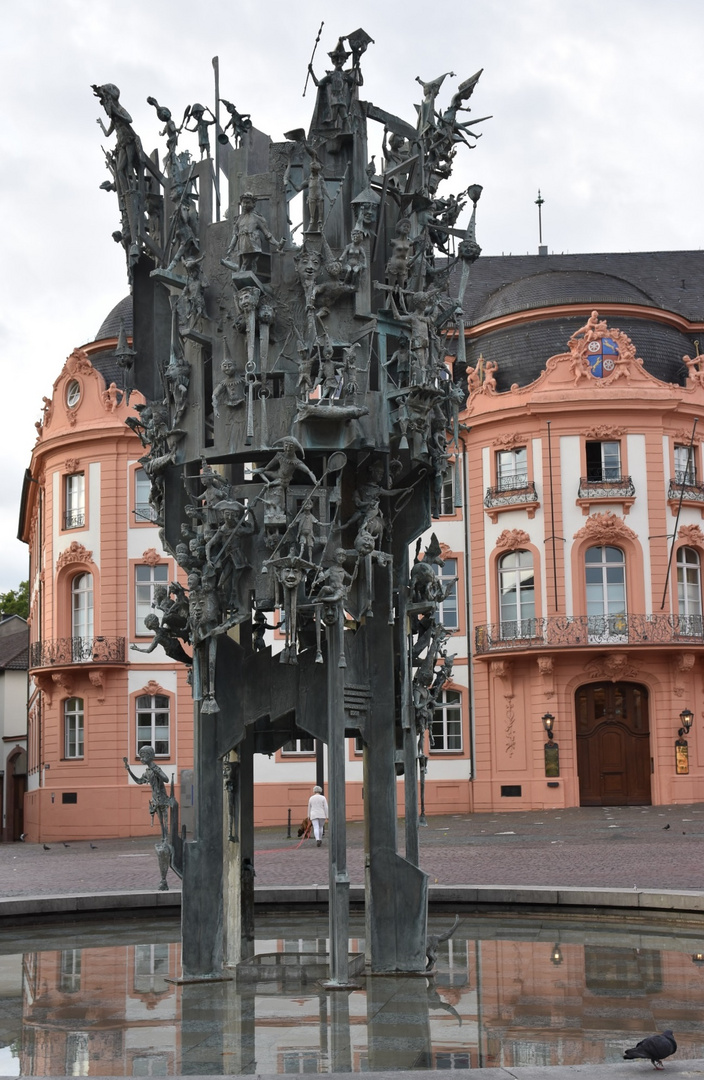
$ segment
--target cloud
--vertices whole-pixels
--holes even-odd
[[[205,0],[197,8],[182,0],[24,0],[3,10],[0,75],[3,122],[0,132],[0,209],[3,225],[0,345],[5,392],[0,397],[3,460],[17,492],[30,454],[41,404],[72,348],[92,338],[106,314],[127,291],[123,252],[109,236],[118,223],[114,198],[98,189],[106,175],[101,146],[109,144],[95,122],[101,112],[89,84],[115,82],[147,149],[158,146],[159,121],[145,98],[152,93],[179,117],[189,102],[213,100],[213,55],[220,57],[221,92],[275,139],[291,128],[308,124],[314,88],[302,96],[307,66],[322,16],[325,23],[313,66],[323,72],[338,36],[362,26],[376,39],[363,60],[364,96],[413,122],[419,89],[414,77],[432,78],[452,68],[462,80],[483,66],[484,72],[471,102],[474,117],[492,113],[475,150],[458,155],[454,191],[475,181],[485,186],[478,214],[478,239],[486,254],[535,252],[538,243],[537,188],[542,190],[544,238],[551,250],[570,252],[699,248],[703,241],[700,183],[704,150],[698,137],[703,93],[688,46],[704,36],[704,6],[697,0],[585,0],[569,3],[564,0],[407,0],[402,8],[361,0],[350,11],[308,0],[242,0],[235,7]],[[2,515],[3,551],[12,544],[17,516]]]

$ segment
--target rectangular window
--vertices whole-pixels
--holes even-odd
[[[147,615],[154,614],[153,604],[154,598],[154,589],[157,584],[167,585],[169,576],[167,564],[160,564],[155,566],[145,565],[136,565],[135,570],[135,634],[140,635],[148,635],[150,632],[145,625],[144,621]]]
[[[305,754],[307,755],[315,753],[315,739],[306,737],[304,738],[290,740],[282,746],[282,754],[290,755],[297,754]]]
[[[441,515],[454,515],[455,511],[454,496],[454,467],[451,467],[443,480],[440,504],[440,511]]]
[[[83,699],[73,697],[65,700],[64,705],[64,758],[69,759],[84,758],[84,706]]]
[[[155,522],[157,518],[154,508],[150,505],[149,498],[151,487],[151,483],[144,469],[140,468],[135,470],[134,477],[134,482],[135,486],[134,491],[134,511],[135,521],[139,523],[144,522]]]
[[[64,529],[84,528],[85,524],[85,477],[83,473],[75,473],[65,476],[64,503]]]
[[[435,1068],[448,1070],[459,1069],[465,1070],[471,1068],[471,1060],[469,1052],[459,1051],[436,1051],[436,1055]]]
[[[435,708],[430,730],[430,753],[463,752],[462,727],[461,696],[458,691],[450,690],[444,690]]]
[[[152,746],[157,756],[167,757],[170,753],[170,699],[165,695],[140,695],[136,700],[137,742],[136,753],[144,746]]]
[[[609,480],[618,480],[621,476],[621,468],[620,445],[619,441],[588,441],[585,446],[586,456],[587,480],[594,482],[601,482]]]
[[[457,573],[458,561],[454,558],[444,558],[444,567],[435,567],[436,571],[445,587],[449,586],[446,598],[438,605],[438,621],[447,629],[459,629],[457,582]]]
[[[81,987],[81,973],[82,949],[69,949],[61,951],[60,966],[60,990],[65,993],[73,993],[79,991]]]
[[[88,1032],[68,1032],[66,1036],[66,1075],[74,1077],[90,1075],[90,1059],[89,1046],[90,1038]]]
[[[497,486],[500,491],[512,490],[526,487],[528,482],[527,463],[527,450],[524,446],[497,452],[496,458]]]
[[[693,446],[690,453],[690,445],[675,445],[674,452],[675,479],[677,484],[696,484],[696,470],[695,449]]]
[[[136,994],[161,993],[168,988],[165,979],[169,976],[169,944],[164,944],[134,945],[134,972],[133,987]]]

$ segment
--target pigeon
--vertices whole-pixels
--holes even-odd
[[[94,850],[98,849],[97,848],[97,845],[96,845],[91,842],[90,843],[90,848]]]
[[[63,842],[63,846],[66,848],[69,848],[70,846],[70,844],[66,842]]]
[[[669,823],[663,827],[663,831],[669,830],[671,826],[670,825]]]
[[[653,1034],[638,1042],[635,1047],[625,1050],[623,1059],[649,1059],[655,1068],[663,1068],[662,1060],[675,1053],[677,1046],[672,1031],[668,1029],[661,1034]]]
[[[45,843],[43,844],[43,848],[46,852],[47,851],[51,850],[50,846]]]
[[[26,840],[26,836],[27,834],[23,832],[20,836],[20,840],[21,842],[25,842]]]

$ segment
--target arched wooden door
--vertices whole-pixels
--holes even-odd
[[[646,688],[637,684],[608,682],[583,686],[576,691],[577,758],[580,789],[580,805],[651,805],[651,783],[648,696]]]

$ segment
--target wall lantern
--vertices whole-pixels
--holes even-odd
[[[552,965],[558,966],[562,964],[563,960],[563,956],[560,948],[559,943],[555,943],[552,949],[550,958]]]
[[[698,952],[693,954],[691,958],[693,963],[696,965],[704,965],[704,953]]]
[[[686,708],[680,714],[680,719],[681,725],[678,731],[678,737],[675,742],[675,755],[676,775],[686,775],[689,773],[688,744],[686,737],[689,733],[694,720],[694,714],[690,709]]]
[[[547,734],[547,741],[544,746],[545,776],[553,779],[560,776],[559,763],[559,749],[558,744],[554,741],[553,732],[555,718],[551,713],[547,713],[542,716],[542,722]]]

